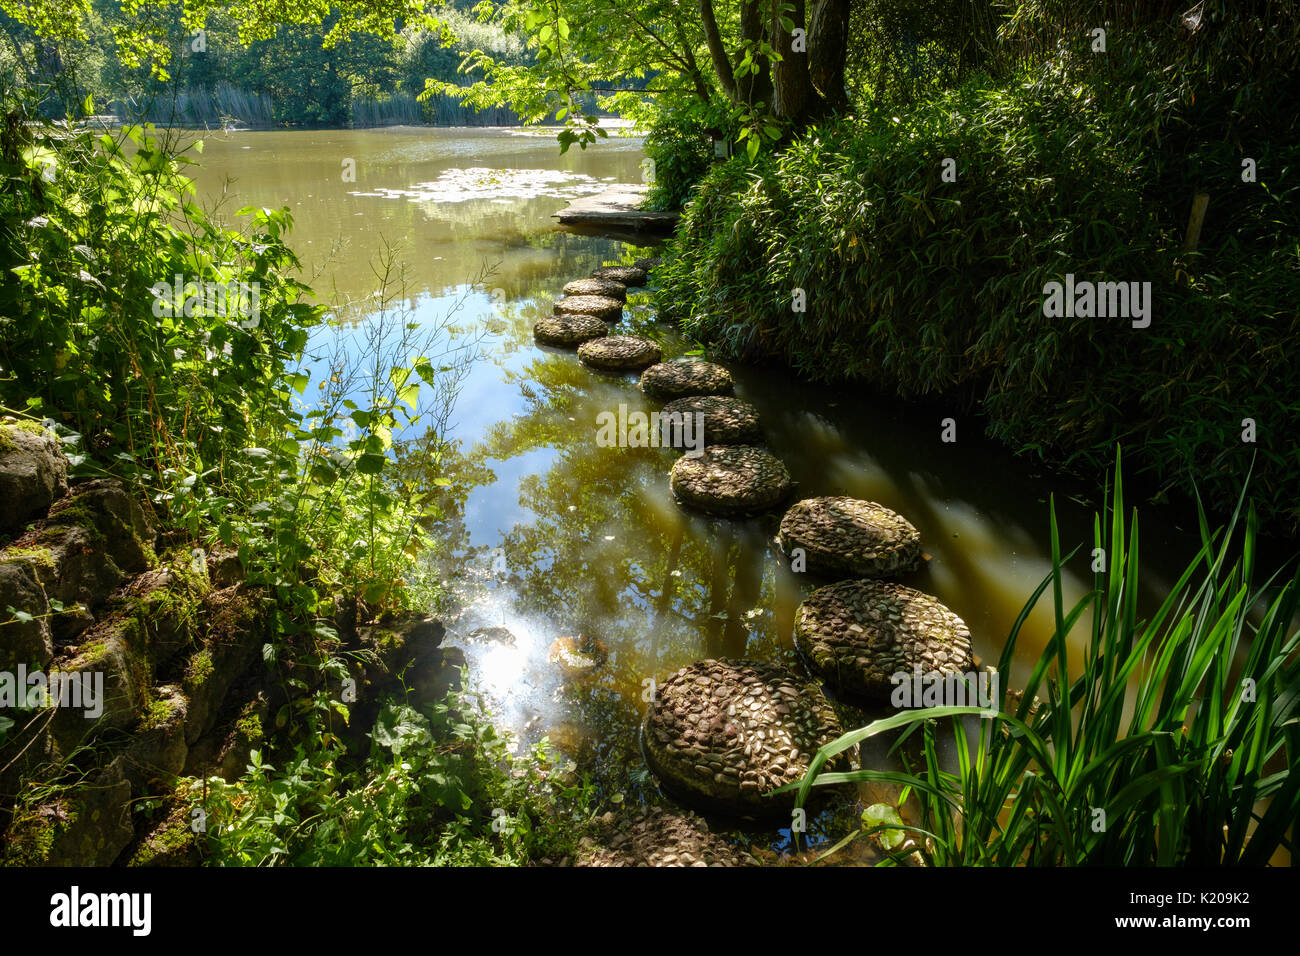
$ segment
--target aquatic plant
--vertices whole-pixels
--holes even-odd
[[[975,735],[961,717],[981,714],[979,707],[943,707],[904,712],[850,732],[820,750],[797,788],[801,805],[813,787],[874,780],[909,788],[912,799],[903,810],[916,823],[889,823],[913,836],[888,858],[893,863],[916,851],[930,865],[1266,865],[1280,849],[1295,853],[1295,829],[1300,813],[1300,630],[1295,625],[1300,589],[1300,570],[1278,571],[1256,585],[1256,516],[1240,502],[1226,527],[1212,531],[1201,511],[1201,548],[1150,618],[1138,616],[1139,542],[1137,513],[1126,523],[1118,466],[1106,516],[1096,516],[1093,589],[1070,608],[1062,600],[1064,564],[1053,505],[1051,520],[1052,571],[1038,587],[1011,629],[996,668],[1008,676],[1022,626],[1050,587],[1056,627],[1020,693],[1000,689],[997,715],[979,720]],[[920,732],[924,766],[900,771],[861,769],[840,773],[821,772],[827,760],[868,738],[900,730],[899,743]],[[939,736],[947,726],[954,738],[958,765],[954,770],[939,761]],[[1090,615],[1081,670],[1067,650]]]

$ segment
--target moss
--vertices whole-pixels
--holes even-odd
[[[141,729],[147,731],[166,726],[175,711],[175,707],[167,701],[154,699],[150,701],[145,705],[141,719]]]
[[[259,714],[255,712],[257,708],[257,701],[252,701],[244,707],[243,711],[235,724],[235,731],[237,736],[249,742],[255,742],[261,740],[264,734]]]
[[[25,546],[9,546],[0,551],[0,561],[22,558],[30,558],[36,563],[50,570],[55,569],[53,553],[49,548]]]
[[[12,450],[15,445],[10,435],[10,431],[19,430],[40,436],[48,434],[47,430],[40,423],[24,420],[0,423],[0,452]]]
[[[78,814],[68,801],[60,800],[38,806],[29,805],[19,809],[6,833],[4,852],[0,859],[0,865],[7,866],[49,866],[49,860],[56,838],[76,820]]]
[[[147,866],[160,856],[182,853],[195,842],[195,835],[181,810],[173,813],[161,827],[143,840],[127,865],[135,867]]]
[[[187,687],[200,687],[213,675],[214,667],[210,650],[204,649],[193,655],[186,669],[184,680]]]

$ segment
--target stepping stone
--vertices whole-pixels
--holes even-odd
[[[633,266],[642,270],[647,273],[651,271],[662,263],[664,257],[658,256],[656,257],[645,257],[634,260]]]
[[[533,328],[535,339],[542,344],[566,348],[572,348],[592,339],[605,337],[608,333],[608,326],[603,320],[593,316],[577,314],[549,315],[537,322]]]
[[[555,314],[576,314],[593,316],[610,321],[616,321],[622,317],[623,303],[618,299],[597,295],[580,295],[578,296],[566,296],[555,302],[554,309]]]
[[[732,377],[726,368],[710,362],[678,360],[656,364],[645,370],[640,383],[644,393],[652,397],[668,400],[695,395],[729,395],[733,389]]]
[[[830,585],[814,591],[797,609],[795,631],[796,645],[826,681],[841,691],[870,698],[888,700],[894,686],[890,676],[904,672],[911,681],[915,664],[920,666],[922,674],[964,674],[975,670],[970,650],[971,634],[963,621],[934,597],[893,582],[854,580]]]
[[[800,500],[786,513],[781,522],[778,541],[788,556],[796,547],[804,550],[808,569],[820,573],[845,577],[879,577],[913,569],[921,559],[920,537],[916,528],[899,514],[877,503],[848,497],[821,497]]]
[[[645,269],[634,266],[606,266],[593,271],[592,278],[609,279],[623,284],[628,287],[634,287],[645,286],[647,279],[647,273]]]
[[[748,402],[728,396],[691,396],[666,403],[661,413],[661,423],[667,415],[703,415],[703,442],[705,446],[720,445],[747,445],[760,443],[763,439],[757,410]]]
[[[661,354],[659,346],[650,340],[635,336],[611,336],[611,337],[592,339],[579,346],[577,355],[584,364],[603,371],[619,371],[640,370],[659,361]]]
[[[648,807],[638,810],[625,811],[618,815],[610,812],[596,819],[597,831],[594,839],[586,838],[581,842],[575,866],[582,867],[648,866],[652,867],[701,866],[737,867],[761,865],[755,857],[710,831],[705,820],[689,811],[675,812],[659,807]]]
[[[709,513],[734,516],[756,513],[776,506],[793,491],[793,483],[783,463],[764,449],[751,446],[707,446],[698,457],[684,456],[675,463],[670,474],[670,487],[681,503]]]
[[[794,799],[793,792],[775,795],[775,789],[802,778],[816,750],[842,735],[837,718],[819,686],[776,664],[747,660],[703,660],[678,670],[659,687],[644,719],[642,739],[648,764],[668,792],[701,809],[729,811],[750,817],[789,811]]]
[[[587,278],[570,281],[563,288],[564,296],[601,296],[615,299],[621,302],[626,300],[627,288],[624,284],[610,279]]]

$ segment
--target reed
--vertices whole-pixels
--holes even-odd
[[[1256,517],[1241,499],[1225,527],[1213,532],[1200,510],[1201,547],[1153,615],[1138,615],[1139,539],[1137,512],[1126,523],[1118,464],[1107,507],[1094,521],[1095,546],[1105,549],[1108,570],[1094,574],[1093,589],[1070,608],[1062,600],[1063,558],[1053,506],[1051,517],[1052,570],[1034,593],[1013,626],[996,666],[1008,675],[1021,630],[1037,602],[1050,590],[1055,629],[1016,703],[1002,684],[997,715],[980,721],[978,734],[970,733],[960,717],[981,712],[975,707],[948,707],[904,712],[846,734],[818,752],[796,794],[801,806],[813,787],[873,780],[900,785],[912,796],[903,809],[911,823],[888,827],[910,831],[915,838],[884,861],[891,863],[916,850],[931,865],[1266,865],[1282,847],[1294,855],[1295,827],[1300,815],[1300,631],[1294,627],[1300,572],[1278,572],[1256,585]],[[840,773],[821,772],[827,760],[872,736],[901,730],[895,748],[919,731],[924,765],[901,772],[863,769]],[[1070,640],[1090,612],[1092,618],[1080,668],[1071,666]],[[941,766],[937,743],[945,727],[955,736],[957,769]]]

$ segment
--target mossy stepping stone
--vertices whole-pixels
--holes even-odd
[[[564,296],[600,296],[615,299],[621,302],[626,301],[627,288],[624,284],[610,279],[587,278],[570,281],[563,288]]]
[[[605,371],[625,371],[642,369],[659,361],[661,354],[659,346],[649,339],[635,336],[612,336],[589,340],[578,347],[578,355],[581,361],[591,367]]]
[[[555,302],[554,309],[555,314],[576,314],[593,316],[609,321],[616,321],[622,316],[623,304],[620,300],[602,295],[579,295],[577,296],[565,296]]]
[[[775,506],[788,497],[793,489],[793,483],[784,464],[765,449],[751,446],[715,446],[705,448],[699,456],[686,455],[675,463],[670,474],[670,487],[681,503],[706,512],[723,515],[741,515],[757,513]]]
[[[662,264],[663,259],[660,255],[656,257],[644,257],[634,260],[633,266],[642,270],[648,274],[655,268]]]
[[[944,675],[972,673],[971,634],[963,621],[934,597],[893,582],[855,580],[836,583],[814,591],[796,610],[795,642],[817,673],[840,691],[873,699],[888,700],[893,689],[892,675],[905,673],[911,681],[915,666],[919,665],[922,673]]]
[[[651,397],[668,400],[697,395],[729,395],[733,389],[733,381],[728,369],[710,362],[678,360],[656,364],[643,371],[640,385],[644,393]]]
[[[603,279],[609,279],[623,284],[628,287],[634,287],[645,286],[647,279],[647,270],[634,266],[606,266],[593,271],[592,278]]]
[[[702,660],[679,670],[658,687],[644,720],[642,738],[648,765],[668,791],[700,809],[721,810],[748,816],[761,816],[773,812],[788,812],[794,793],[774,794],[778,788],[802,778],[817,750],[842,734],[836,716],[820,687],[775,664],[748,660]]]
[[[671,810],[661,807],[644,807],[639,810],[625,810],[616,815],[612,812],[596,819],[595,834],[580,845],[575,867],[626,867],[637,866],[660,867],[736,867],[761,865],[756,857],[710,830],[706,821],[692,812]]]
[[[564,314],[544,317],[534,325],[534,336],[539,343],[562,348],[572,348],[592,339],[605,337],[608,333],[608,326],[603,320],[593,316],[576,314]]]
[[[763,439],[757,410],[748,402],[728,396],[689,396],[666,404],[661,413],[661,422],[664,416],[703,415],[703,445],[747,445],[760,443]]]
[[[796,548],[803,550],[808,569],[822,574],[861,577],[881,577],[913,569],[921,557],[920,537],[916,528],[899,514],[877,503],[849,497],[818,497],[799,501],[787,511],[781,522],[778,540],[788,555]]]

